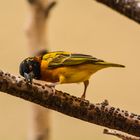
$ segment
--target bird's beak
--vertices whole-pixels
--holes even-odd
[[[24,78],[25,78],[27,82],[32,84],[32,81],[34,77],[34,73],[32,72],[28,73],[24,73]]]

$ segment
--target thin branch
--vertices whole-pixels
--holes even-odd
[[[131,19],[137,22],[138,23],[140,23],[140,1],[138,0],[96,0],[96,1],[104,4],[115,10]]]
[[[47,38],[48,34],[48,30],[46,30],[49,15],[56,3],[55,1],[51,0],[28,0],[28,4],[29,8],[28,16],[29,16],[27,21],[26,22],[27,24],[25,28],[28,45],[30,49],[30,55],[34,55],[33,56],[44,53],[48,48]],[[36,104],[28,104],[30,105],[29,126],[28,139],[31,140],[49,140],[50,138],[50,128],[51,123],[50,122],[50,114],[49,110],[46,109],[41,107]]]
[[[140,115],[132,114],[134,113],[129,113],[128,111],[120,110],[119,108],[111,107],[106,100],[104,103],[93,104],[91,103],[87,100],[83,100],[74,96],[72,96],[66,93],[61,92],[56,90],[55,95],[53,93],[52,89],[48,86],[46,84],[42,84],[33,82],[33,84],[32,85],[27,83],[26,82],[23,78],[19,77],[17,77],[8,73],[3,73],[5,72],[0,71],[0,91],[13,95],[40,105],[47,108],[52,109],[67,115],[73,117],[92,123],[114,129],[122,131],[132,135],[140,137]]]
[[[45,16],[48,17],[50,13],[50,12],[54,7],[56,5],[56,1],[53,1],[49,3],[45,10]]]
[[[28,15],[29,15],[28,20],[26,23],[25,31],[27,36],[28,47],[29,45],[30,47],[30,51],[32,55],[35,55],[39,53],[40,51],[45,50],[46,50],[47,43],[46,34],[46,22],[51,11],[56,4],[56,2],[54,1],[42,0],[28,0],[31,1],[29,5],[29,9],[30,11]]]
[[[115,136],[122,139],[123,140],[140,140],[140,137],[137,137],[126,134],[118,131],[112,130],[104,129],[104,132],[102,133]]]

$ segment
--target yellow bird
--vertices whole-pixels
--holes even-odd
[[[60,51],[55,51],[57,52],[50,52],[40,56],[36,56],[27,58],[21,62],[20,67],[20,74],[25,77],[28,82],[32,82],[32,78],[45,81],[53,83],[53,87],[54,86],[58,84],[77,83],[83,82],[84,84],[84,91],[81,97],[81,98],[85,99],[86,93],[87,88],[89,84],[89,80],[90,76],[99,70],[110,67],[125,67],[124,65],[112,63],[107,62],[100,59],[98,59],[90,55],[72,53]]]

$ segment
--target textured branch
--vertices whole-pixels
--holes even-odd
[[[40,105],[47,108],[52,109],[67,115],[92,123],[107,127],[113,129],[119,130],[127,133],[136,136],[140,137],[140,115],[137,115],[132,113],[128,113],[128,111],[121,110],[118,108],[113,107],[109,106],[107,102],[105,102],[98,104],[93,104],[86,100],[83,100],[74,96],[72,96],[66,93],[61,92],[56,90],[55,96],[52,92],[52,90],[49,86],[33,82],[33,84],[27,84],[23,78],[18,77],[11,75],[11,74],[0,71],[0,91],[5,92],[14,96],[16,96],[32,102]]]
[[[104,132],[102,133],[115,136],[122,139],[123,140],[140,140],[140,137],[131,136],[127,134],[117,131],[113,130],[104,129]]]
[[[138,23],[140,23],[140,1],[138,0],[96,0],[96,1],[104,4],[115,10],[131,19],[137,22]]]

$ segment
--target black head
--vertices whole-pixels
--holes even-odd
[[[36,79],[40,79],[41,75],[40,74],[40,64],[36,59],[35,61],[34,57],[30,57],[32,58],[28,58],[22,61],[19,68],[20,76],[21,74],[24,78],[25,76],[25,78],[28,82],[32,82],[33,77],[34,78]]]

